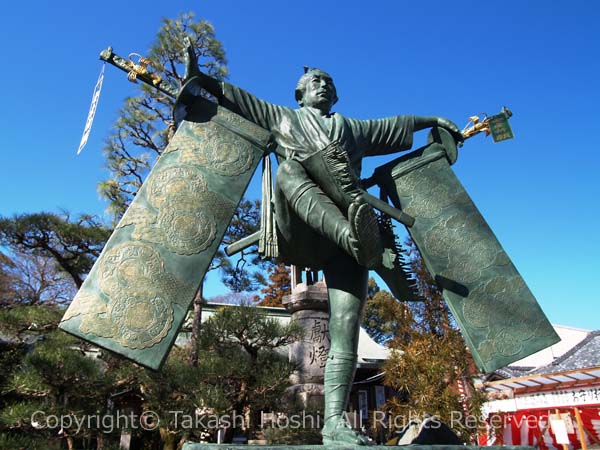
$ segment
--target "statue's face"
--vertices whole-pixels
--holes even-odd
[[[321,72],[316,72],[311,74],[306,86],[302,101],[303,106],[314,107],[328,112],[334,103],[336,93],[332,78],[326,74]]]

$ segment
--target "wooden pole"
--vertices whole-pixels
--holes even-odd
[[[583,424],[580,413],[579,409],[575,406],[574,410],[576,418],[580,441],[582,450],[587,450],[586,439]]]
[[[536,448],[541,448],[541,445],[543,441],[543,437],[550,427],[550,421],[549,419],[546,425],[543,429],[540,429],[540,438],[538,442],[537,443]]]

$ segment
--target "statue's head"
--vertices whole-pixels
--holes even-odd
[[[295,91],[295,96],[296,100],[301,107],[306,106],[314,107],[328,111],[338,100],[336,89],[331,76],[327,73],[317,68],[311,68],[302,75],[297,84]]]

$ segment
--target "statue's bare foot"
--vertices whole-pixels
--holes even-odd
[[[323,443],[325,445],[371,445],[374,443],[367,437],[362,435],[350,427],[348,423],[341,417],[339,418],[333,418],[327,421],[322,431]]]
[[[363,266],[372,269],[379,267],[382,263],[382,255],[383,251],[377,217],[371,206],[365,203],[359,198],[351,204],[348,211],[348,215],[351,228],[351,243],[354,255],[358,263]]]

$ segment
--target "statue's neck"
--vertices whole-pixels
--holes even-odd
[[[322,109],[314,107],[308,106],[304,106],[305,109],[309,110],[313,113],[322,117],[328,118],[332,116],[333,114],[327,109]]]

